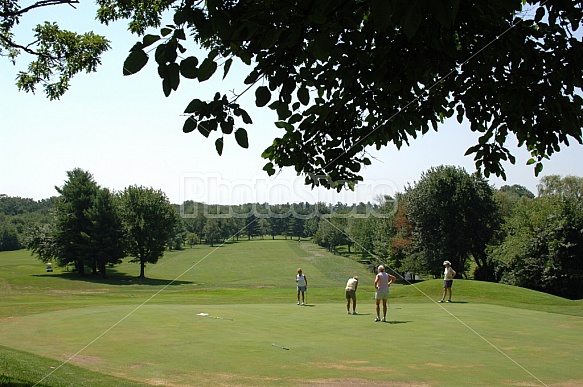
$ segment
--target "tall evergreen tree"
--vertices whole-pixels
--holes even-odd
[[[93,207],[99,187],[90,173],[78,168],[67,172],[68,179],[62,187],[55,187],[60,196],[55,203],[56,220],[55,227],[55,244],[57,248],[58,265],[63,266],[73,262],[79,275],[83,276],[85,272],[85,264],[92,261],[92,252],[90,244],[90,237],[93,224],[87,212]]]
[[[97,193],[94,204],[87,212],[88,217],[92,224],[90,231],[90,249],[92,253],[92,257],[94,272],[98,270],[103,278],[106,278],[106,266],[109,264],[118,264],[125,255],[125,242],[123,226],[114,197],[107,188],[100,188]]]

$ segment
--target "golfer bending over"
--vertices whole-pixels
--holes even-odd
[[[356,292],[358,285],[358,278],[359,277],[355,276],[354,277],[349,279],[346,285],[345,292],[347,303],[347,310],[348,314],[351,314],[350,309],[350,305],[352,299],[353,309],[353,314],[355,315],[357,314],[356,307]]]
[[[307,279],[305,275],[303,273],[301,268],[298,268],[296,277],[297,291],[297,304],[300,305],[300,292],[302,297],[301,304],[305,306],[305,293],[307,289]]]
[[[396,277],[392,275],[385,272],[384,266],[380,265],[378,268],[378,273],[375,278],[374,285],[376,290],[375,293],[376,315],[375,322],[381,321],[380,316],[380,302],[382,299],[383,305],[383,316],[382,321],[386,323],[387,303],[389,292],[389,287],[395,280],[396,282]]]

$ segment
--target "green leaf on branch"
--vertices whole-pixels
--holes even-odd
[[[386,30],[390,23],[393,9],[388,5],[386,0],[372,0],[371,3],[371,15],[376,31],[381,32]]]
[[[293,131],[294,129],[293,125],[290,124],[284,121],[279,121],[275,123],[276,127],[285,129],[288,131]]]
[[[222,156],[224,142],[222,137],[215,141],[215,147],[219,156]]]
[[[229,71],[233,61],[230,57],[226,62],[225,61],[224,68],[223,79],[225,79]]]
[[[298,114],[296,113],[289,118],[288,122],[292,125],[302,121],[303,120],[303,116],[300,114]]]
[[[256,102],[255,102],[257,107],[263,107],[268,104],[271,98],[271,93],[268,87],[264,86],[260,86],[256,91],[255,93],[256,97]]]
[[[165,44],[161,44],[156,48],[154,57],[157,63],[162,64],[173,63],[177,59],[176,46],[170,43]]]
[[[225,134],[231,134],[233,130],[233,122],[231,121],[224,121],[220,123],[221,131]]]
[[[186,36],[184,31],[185,30],[181,28],[179,29],[174,30],[174,37],[179,40],[186,40]]]
[[[427,8],[432,15],[442,26],[446,27],[450,27],[453,21],[452,19],[452,15],[449,11],[448,7],[444,6],[443,2],[439,1],[431,0],[426,2],[425,3]]]
[[[164,94],[167,98],[171,93],[172,87],[171,81],[169,77],[163,79],[162,84]]]
[[[543,6],[539,6],[537,9],[535,16],[535,22],[539,23],[543,18],[545,16],[546,12],[545,8]]]
[[[147,64],[148,60],[148,56],[144,51],[140,49],[141,50],[135,50],[130,53],[124,62],[123,69],[123,75],[125,76],[134,74],[138,72]]]
[[[259,73],[255,70],[251,71],[244,81],[244,84],[248,85],[253,83],[256,82],[259,77]]]
[[[263,168],[264,172],[265,170],[269,176],[271,176],[275,174],[275,171],[273,163],[270,162],[266,164],[265,165]]]
[[[467,149],[467,150],[464,155],[465,156],[467,156],[478,151],[481,147],[481,145],[476,145]]]
[[[185,133],[189,133],[197,129],[197,120],[192,116],[190,116],[185,122],[183,126],[183,132]]]
[[[403,20],[402,20],[404,32],[406,37],[410,40],[414,37],[422,23],[423,17],[416,3],[414,3],[409,6],[405,16]]]
[[[173,63],[168,66],[168,72],[170,84],[172,89],[176,91],[178,88],[180,81],[179,65],[177,63]]]
[[[200,113],[200,111],[204,108],[206,104],[200,100],[198,99],[193,99],[189,104],[185,110],[184,113]]]
[[[305,106],[307,106],[308,105],[310,100],[309,93],[308,89],[306,87],[302,87],[298,89],[297,94],[298,100]]]
[[[240,115],[242,118],[244,123],[247,124],[251,124],[253,123],[251,118],[247,112],[245,110],[241,109],[240,110]]]
[[[145,35],[143,39],[143,43],[142,48],[149,46],[154,43],[161,39],[159,35],[155,35],[149,34],[147,35]]]
[[[244,128],[240,128],[236,130],[235,134],[235,138],[238,144],[243,148],[248,148],[248,139],[247,132]]]
[[[215,131],[217,128],[217,121],[215,120],[208,120],[201,122],[198,126],[199,131],[203,136],[208,138],[210,134],[210,132]]]
[[[198,78],[199,81],[202,82],[208,80],[215,72],[217,68],[217,64],[213,59],[207,58],[202,62],[202,63],[199,69]]]
[[[184,77],[190,79],[194,79],[198,77],[198,60],[196,57],[192,56],[185,59],[180,62],[180,74]]]

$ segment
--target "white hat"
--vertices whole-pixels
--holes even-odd
[[[446,265],[451,265],[450,261],[447,261],[447,260],[443,262],[444,267]]]

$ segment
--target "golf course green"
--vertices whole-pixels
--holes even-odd
[[[443,281],[436,279],[407,284],[401,281],[391,286],[387,323],[374,322],[374,274],[351,258],[333,255],[308,241],[273,239],[232,242],[213,247],[201,245],[167,253],[157,264],[146,266],[146,279],[138,279],[139,265],[126,262],[109,270],[106,280],[88,273],[83,279],[61,267],[48,274],[43,264],[24,250],[0,253],[0,386],[325,386],[583,386],[583,303],[511,286],[458,279],[453,284],[453,303],[439,304]],[[343,289],[349,277],[359,275],[357,315],[347,315]],[[308,278],[307,306],[296,306],[295,273],[300,266]]]

